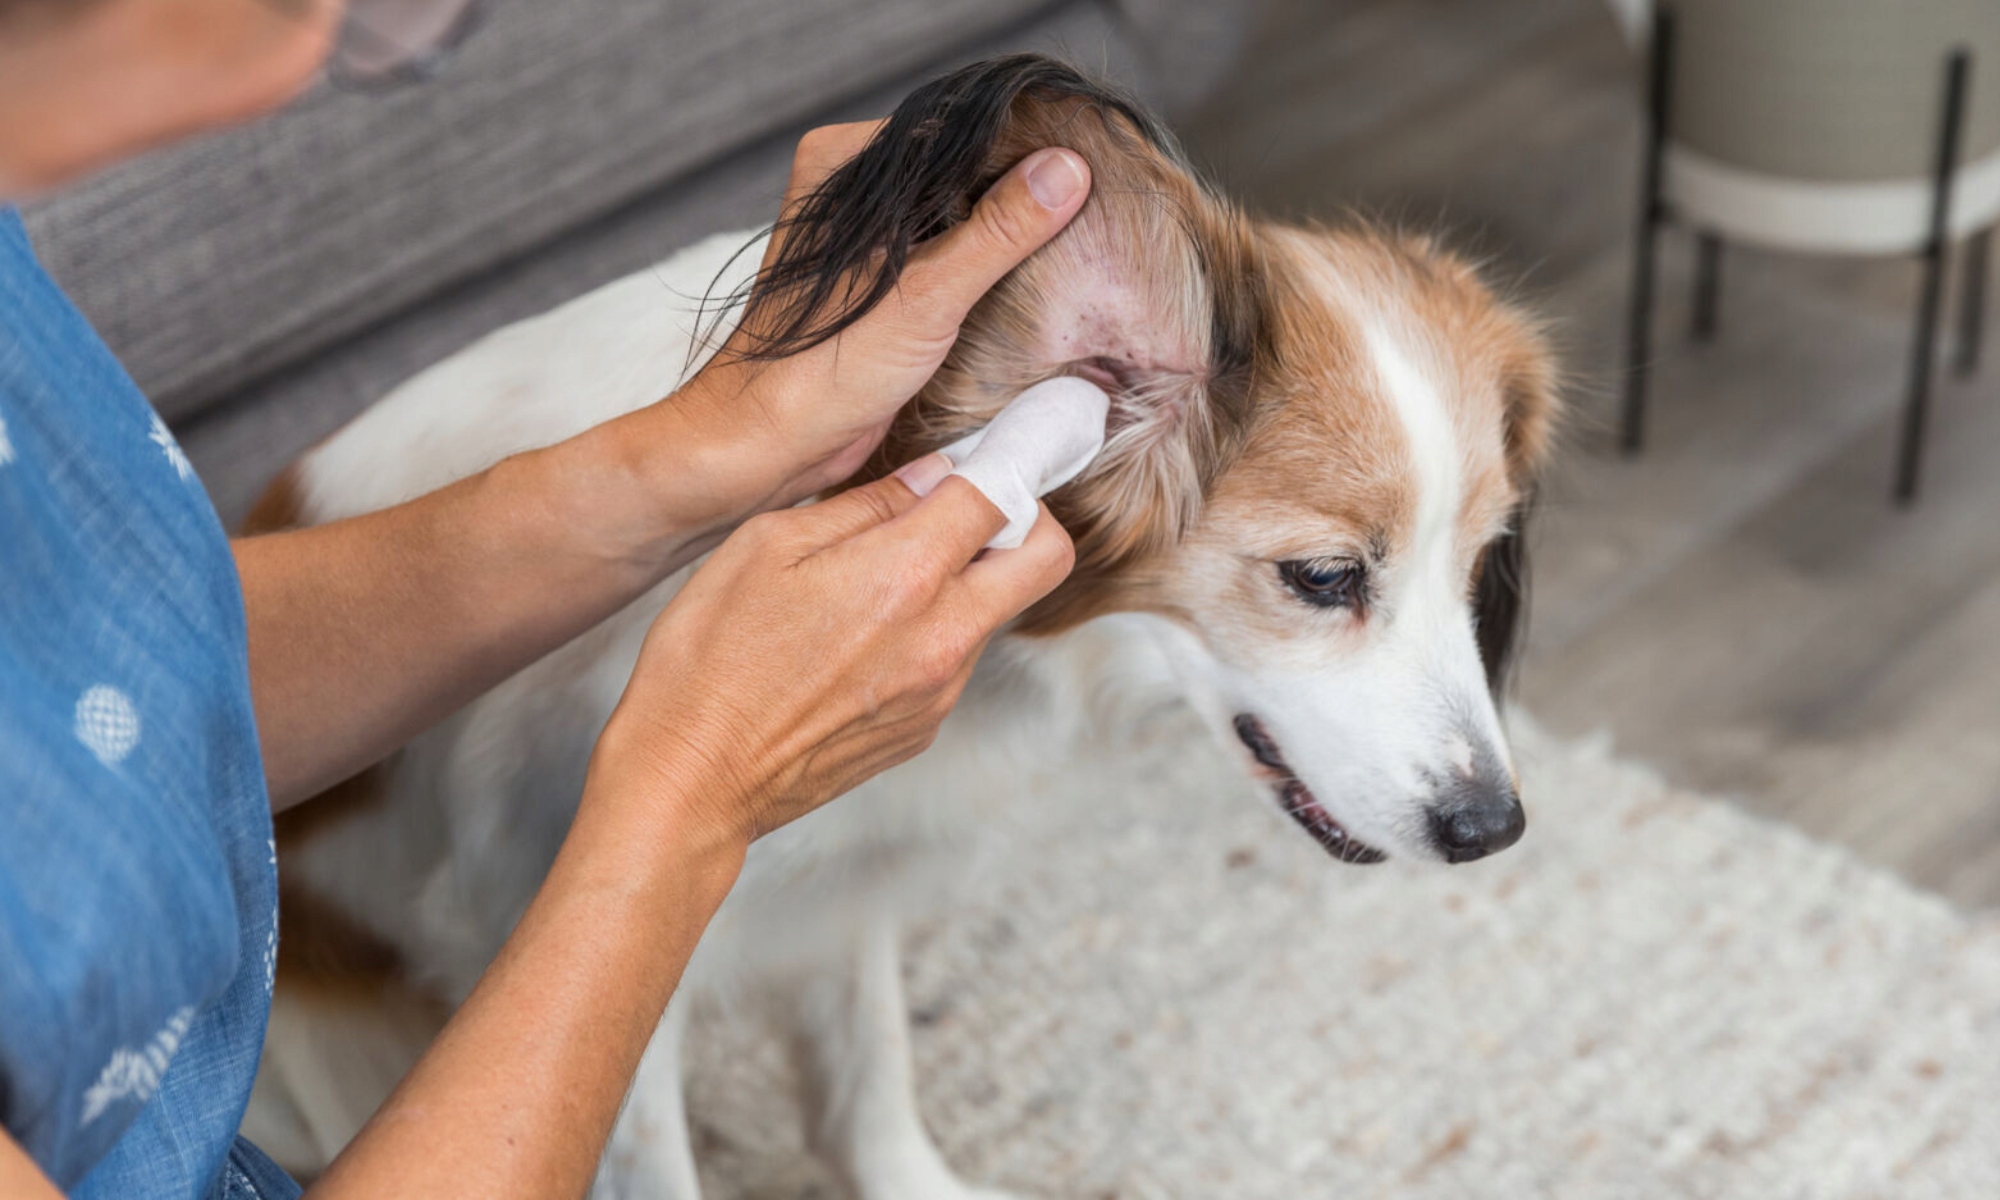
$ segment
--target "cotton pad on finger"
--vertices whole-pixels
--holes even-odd
[[[993,550],[1020,547],[1036,520],[1039,498],[1076,477],[1102,451],[1110,402],[1104,391],[1086,380],[1066,376],[1047,380],[1020,393],[983,429],[943,449],[956,466],[952,473],[969,481],[1004,513],[1008,522],[987,544]]]

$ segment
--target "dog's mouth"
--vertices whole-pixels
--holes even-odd
[[[1234,717],[1235,732],[1251,753],[1276,792],[1281,808],[1329,853],[1343,862],[1362,864],[1378,863],[1387,858],[1386,853],[1357,840],[1328,812],[1284,760],[1275,741],[1258,718],[1247,712]]]

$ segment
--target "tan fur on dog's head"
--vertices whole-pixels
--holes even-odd
[[[1065,372],[1097,381],[1113,399],[1106,450],[1088,471],[1047,500],[1078,546],[1076,573],[1018,623],[1015,633],[1047,636],[1115,611],[1159,616],[1194,701],[1244,743],[1290,813],[1340,856],[1365,860],[1382,844],[1457,860],[1500,848],[1520,832],[1510,767],[1485,684],[1498,682],[1519,614],[1519,519],[1549,445],[1557,402],[1554,364],[1534,321],[1492,295],[1471,266],[1430,240],[1368,226],[1301,228],[1251,220],[1196,179],[1164,132],[1134,103],[1045,58],[1021,56],[971,67],[913,95],[857,161],[833,176],[799,213],[746,321],[780,322],[767,352],[782,353],[838,331],[889,284],[912,243],[963,217],[978,194],[1029,152],[1057,144],[1079,152],[1093,168],[1092,197],[1074,222],[977,305],[942,371],[898,417],[867,478],[975,430],[1027,386]],[[1370,753],[1406,758],[1361,772],[1338,764]],[[828,316],[824,301],[837,295],[861,300]],[[1397,721],[1438,744],[1415,747]]]

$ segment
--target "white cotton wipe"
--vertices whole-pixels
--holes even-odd
[[[986,544],[994,550],[1020,547],[1036,520],[1039,498],[1075,478],[1101,451],[1105,439],[1110,400],[1100,388],[1085,380],[1064,375],[1028,388],[1003,408],[988,425],[941,451],[956,465],[952,473],[966,479],[1002,511],[1009,523]]]

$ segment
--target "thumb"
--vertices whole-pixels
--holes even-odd
[[[1068,224],[1088,198],[1091,170],[1079,154],[1064,148],[1044,148],[1026,157],[984,193],[967,220],[919,247],[903,276],[904,287],[932,302],[927,307],[957,326],[974,305],[999,280]]]

